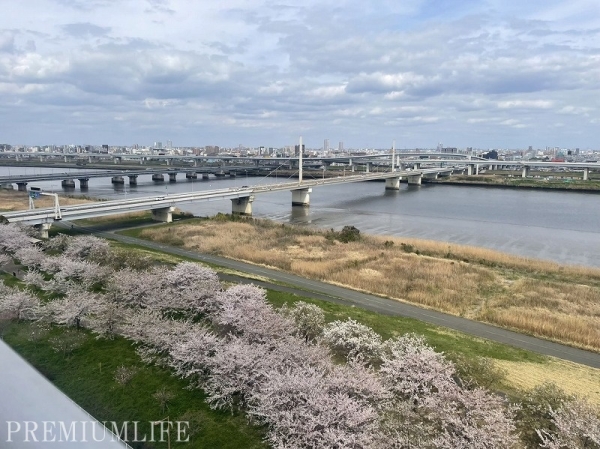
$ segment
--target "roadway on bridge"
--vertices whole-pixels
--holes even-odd
[[[265,267],[213,255],[201,254],[196,252],[132,237],[116,234],[116,229],[109,232],[96,232],[96,234],[106,238],[140,246],[250,274],[263,277],[292,286],[288,287],[239,277],[238,281],[255,284],[273,290],[293,293],[298,295],[361,308],[388,315],[409,317],[431,324],[448,328],[468,334],[545,355],[551,356],[600,369],[600,354],[514,332],[491,325],[423,308],[402,302],[360,292],[319,281],[307,279],[296,275]]]

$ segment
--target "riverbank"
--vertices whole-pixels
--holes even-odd
[[[595,193],[600,191],[600,181],[596,180],[585,180],[574,178],[564,178],[560,177],[552,178],[548,177],[546,172],[546,178],[530,178],[512,177],[493,175],[475,175],[471,176],[457,175],[447,178],[425,181],[434,184],[441,184],[467,186],[512,188],[529,189],[554,190],[566,190],[582,192],[591,192]]]
[[[359,236],[356,240],[343,243],[340,233],[279,224],[267,220],[243,219],[220,215],[211,219],[194,219],[179,223],[126,231],[127,234],[209,254],[214,254],[276,268],[306,277],[365,291],[472,319],[493,324],[544,338],[600,352],[600,269],[562,266],[554,263],[514,256],[486,249],[413,239],[395,237]]]
[[[15,190],[5,189],[0,189],[0,212],[5,212],[23,210],[27,210],[29,207],[29,192],[20,192]],[[73,205],[99,201],[99,200],[93,198],[82,196],[73,196],[59,195],[59,202],[61,206]],[[36,208],[54,207],[54,198],[50,196],[40,196],[39,198],[34,200]]]

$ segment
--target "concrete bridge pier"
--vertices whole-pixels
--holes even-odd
[[[445,172],[441,172],[439,173],[439,177],[443,177],[444,178],[449,177],[451,176],[451,172],[449,171]]]
[[[78,178],[80,185],[80,189],[88,189],[89,185],[88,187],[89,178]]]
[[[65,163],[68,162],[68,159],[66,155],[64,157],[64,161]]]
[[[250,196],[231,199],[232,205],[232,214],[235,215],[252,216],[252,203],[254,200],[254,195],[250,195]]]
[[[186,172],[186,179],[197,179],[197,173],[195,172]]]
[[[93,159],[92,160],[92,156],[88,156],[88,163],[92,163]]]
[[[130,186],[135,185],[137,185],[137,181],[138,175],[128,175],[129,180],[129,184]]]
[[[119,164],[121,163],[121,159],[123,158],[119,157],[114,157],[113,162],[115,164]]]
[[[229,175],[231,178],[235,178],[237,177],[237,173],[235,171],[231,171],[230,170]]]
[[[169,182],[174,183],[172,182],[176,182],[176,179],[177,173],[169,173]]]
[[[419,170],[420,168],[420,163],[414,163],[413,165],[413,169],[415,170]]]
[[[430,180],[428,179],[436,180],[438,177],[438,173],[428,173],[422,176],[425,177],[423,178]]]
[[[48,239],[49,235],[48,231],[49,231],[51,227],[51,223],[44,223],[35,225],[34,224],[34,228],[40,233],[40,237],[43,239]]]
[[[388,190],[399,190],[400,188],[400,177],[394,177],[390,178],[385,179],[385,189]]]
[[[203,173],[202,175],[202,179],[208,180],[209,178],[209,174],[207,173]]]
[[[293,190],[291,191],[292,195],[292,206],[301,206],[308,207],[310,203],[310,193],[312,192],[312,188],[304,188]]]
[[[411,185],[421,185],[422,181],[422,174],[418,174],[416,175],[409,176],[407,177],[408,181],[408,184]]]
[[[75,181],[72,179],[66,179],[61,182],[61,186],[64,188],[75,188]]]
[[[366,165],[366,169],[365,171],[366,173],[370,173],[370,166],[371,166],[370,162],[367,162]]]
[[[164,208],[153,209],[151,210],[152,214],[152,219],[155,221],[170,223],[173,221],[172,214],[175,208],[173,207],[162,207]]]
[[[152,177],[152,181],[159,182],[164,182],[164,175],[162,174],[153,174]]]
[[[469,164],[467,167],[467,175],[470,176],[474,175],[474,171],[475,167],[474,164]]]
[[[585,167],[583,170],[583,180],[586,181],[589,179],[589,167]]]
[[[522,178],[527,178],[529,174],[529,166],[523,166],[522,173]]]
[[[45,161],[45,157],[43,156],[39,156],[39,160],[40,162],[44,162]]]
[[[18,191],[22,191],[23,192],[27,191],[27,184],[29,183],[23,182],[19,182],[18,181],[17,186]]]
[[[124,184],[124,178],[121,176],[116,176],[111,178],[111,183],[114,184]]]

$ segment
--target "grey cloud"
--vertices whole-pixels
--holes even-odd
[[[63,25],[61,28],[68,34],[75,37],[96,36],[103,36],[109,33],[111,29],[110,27],[103,27],[86,22],[87,23],[74,23]]]

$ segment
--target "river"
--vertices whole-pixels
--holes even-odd
[[[409,186],[401,183],[400,191],[385,191],[383,182],[366,182],[314,188],[310,198],[310,208],[291,207],[291,192],[278,192],[257,195],[253,205],[253,216],[282,222],[337,229],[347,225],[354,225],[363,233],[421,238],[490,248],[514,254],[555,261],[566,264],[600,267],[600,194],[559,191],[507,189],[469,186],[435,185]],[[139,196],[151,196],[284,181],[279,179],[245,177],[189,181],[180,173],[177,183],[155,183],[146,175],[138,177],[138,186],[113,186],[108,178],[90,178],[88,191],[62,189],[58,181],[31,184],[49,191],[111,199]],[[201,216],[209,216],[220,212],[231,213],[231,202],[227,200],[213,202],[182,205],[182,209]],[[0,176],[9,175],[74,171],[67,169],[0,167]]]

